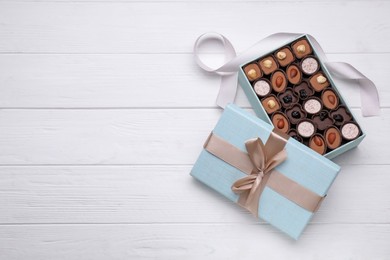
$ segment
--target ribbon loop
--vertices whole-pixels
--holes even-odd
[[[258,203],[261,191],[264,186],[264,183],[262,183],[263,178],[267,175],[271,173],[274,168],[285,160],[287,156],[284,145],[279,147],[283,150],[277,152],[273,157],[268,158],[266,150],[268,148],[265,146],[260,138],[249,139],[245,144],[250,160],[253,165],[253,169],[251,174],[240,179],[234,182],[232,186],[232,190],[237,193],[241,195],[241,203],[247,208],[255,215],[257,215],[258,207]],[[271,143],[267,143],[268,147],[272,145]]]
[[[193,52],[195,60],[199,67],[208,72],[216,74],[221,76],[221,82],[219,91],[216,102],[217,105],[223,108],[229,103],[234,102],[237,90],[238,78],[238,72],[241,65],[258,58],[279,46],[289,43],[302,36],[304,34],[290,33],[277,33],[269,36],[258,42],[242,54],[238,56],[232,44],[224,35],[216,33],[205,33],[198,37],[195,43]],[[325,54],[321,47],[314,37],[310,35],[306,35],[315,49],[317,55],[324,63],[329,72],[334,78],[338,78],[344,80],[352,80],[354,84],[348,84],[351,86],[359,86],[360,92],[363,116],[372,116],[380,114],[379,96],[375,84],[352,66],[350,64],[337,62],[328,62]],[[224,48],[225,60],[225,64],[217,68],[212,68],[204,63],[199,56],[199,48],[201,44],[211,40],[215,40],[221,42]]]
[[[234,182],[231,188],[233,192],[239,194],[238,204],[250,211],[253,215],[258,216],[259,200],[263,190],[266,186],[303,208],[311,212],[316,211],[323,198],[323,197],[309,190],[303,186],[287,177],[273,168],[278,165],[286,158],[287,154],[284,148],[289,136],[284,136],[272,131],[265,145],[262,146],[257,139],[251,139],[245,145],[253,152],[251,156],[255,158],[254,153],[264,154],[268,161],[263,164],[266,170],[259,169],[254,164],[254,160],[250,159],[248,153],[243,151],[216,135],[212,132],[207,139],[204,145],[204,149],[208,152],[213,155],[246,174],[244,177]],[[256,149],[262,149],[261,153]],[[250,149],[254,146],[254,150]]]

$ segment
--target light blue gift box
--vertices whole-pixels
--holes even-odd
[[[254,61],[249,61],[246,63],[241,65],[240,67],[238,76],[239,82],[247,97],[257,116],[266,122],[272,124],[271,120],[258,98],[251,84],[247,78],[243,69],[246,65]],[[269,52],[259,54],[259,56],[256,60],[260,59],[274,53],[279,49],[288,44],[290,44],[303,37],[309,42],[312,48],[313,52],[318,58],[318,60],[324,73],[338,95],[339,99],[349,108],[348,104],[337,89],[337,86],[334,82],[328,70],[317,54],[317,51],[310,39],[306,34],[302,34],[304,35],[299,36],[294,40],[283,44],[279,46],[275,46],[275,48]],[[350,141],[327,153],[324,156],[331,159],[353,148],[357,147],[360,143],[365,137],[365,134],[359,124],[362,133],[359,137],[352,141]],[[350,109],[349,110],[355,122],[357,122],[356,118]]]
[[[315,193],[321,196],[326,196],[328,190],[339,172],[340,167],[328,159],[318,154],[299,142],[290,137],[285,147],[287,154],[287,158],[282,164],[278,165],[275,169],[287,177]],[[314,214],[306,210],[266,186],[261,195],[259,202],[259,208],[258,213],[259,217],[295,239],[299,237]],[[241,150],[246,152],[245,145],[245,141],[252,138],[258,137],[265,143],[273,129],[272,125],[264,122],[255,116],[234,105],[229,104],[226,108],[214,129],[213,133],[220,137]],[[231,190],[232,184],[237,180],[247,175],[203,149],[191,172],[193,177],[210,187],[234,202],[238,202],[239,196]]]

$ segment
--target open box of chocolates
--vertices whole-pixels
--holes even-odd
[[[325,66],[323,65],[311,43],[309,38],[304,35],[295,40],[241,66],[239,77],[240,83],[256,113],[260,118],[273,124],[276,129],[285,133],[319,153],[327,157],[332,158],[358,145],[365,136],[337,89]]]

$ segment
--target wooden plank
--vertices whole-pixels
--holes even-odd
[[[139,2],[139,0],[72,0],[72,2],[88,2],[94,4],[92,3],[99,2],[110,3],[114,3],[121,2],[119,3],[128,2]],[[144,0],[141,2],[207,2],[207,0],[193,0],[189,1],[183,0],[168,0],[170,1],[164,0]],[[64,0],[62,0],[13,0],[13,2],[60,2]],[[212,2],[238,2],[243,3],[254,2],[254,0],[247,0],[243,1],[235,0],[215,0]],[[302,2],[312,2],[314,1],[306,0],[302,0],[304,1],[298,0],[278,0],[272,2],[293,2],[297,3]],[[338,2],[362,1],[363,2],[368,0],[342,0]],[[257,2],[266,2],[269,0],[257,0]],[[0,0],[0,2],[10,2],[10,0]],[[332,2],[338,0],[327,0],[327,2]],[[322,0],[313,0],[316,1],[324,1]]]
[[[97,107],[120,108],[135,108],[139,107],[166,108],[175,107],[184,108],[215,107],[215,101],[219,87],[219,77],[204,73],[194,64],[192,54],[152,54],[148,55],[140,54],[115,55],[111,54],[105,55],[36,55],[2,54],[0,61],[0,67],[3,71],[0,75],[0,107],[13,108],[90,108]],[[390,59],[390,53],[385,54],[329,54],[329,60],[349,62],[359,69],[376,83],[380,93],[382,107],[390,107],[390,90],[387,86],[387,64]],[[339,88],[351,107],[360,107],[360,91],[346,86],[344,82],[337,81]],[[240,88],[235,102],[241,106],[249,108],[249,103]],[[220,55],[208,55],[208,61],[217,62]]]
[[[207,223],[241,223],[254,224],[259,222],[247,212],[189,176],[191,166],[61,166],[17,167],[2,166],[0,170],[0,208],[5,209],[0,216],[0,225],[8,224],[65,223],[83,224],[94,223]],[[326,199],[312,221],[314,223],[328,224],[353,223],[357,224],[384,223],[390,224],[390,212],[383,207],[390,204],[388,189],[390,165],[376,165],[352,166],[343,166],[341,172],[331,189]]]
[[[146,3],[140,2],[128,3],[124,2],[108,3],[84,3],[63,1],[65,2],[21,2],[0,2],[0,52],[10,53],[133,53],[190,52],[196,37],[207,31],[216,31],[224,34],[232,40],[238,50],[244,50],[265,36],[279,31],[302,32],[314,34],[327,52],[345,52],[352,53],[359,52],[370,53],[387,52],[390,42],[390,38],[382,36],[390,34],[390,22],[387,18],[390,3],[386,1],[344,2],[278,2],[274,3],[254,2],[237,2],[221,4],[217,2],[190,3],[184,2]],[[319,13],[331,14],[331,19],[319,19]],[[272,23],[276,15],[283,18],[284,23]],[[240,17],[236,14],[245,14],[245,18]],[[304,15],[298,15],[304,11]]]
[[[76,225],[0,226],[0,253],[7,260],[20,259],[119,259],[231,259],[253,259],[257,258],[274,259],[390,259],[390,251],[388,244],[390,237],[390,224],[366,225],[362,224],[354,225],[343,224],[337,225],[310,225],[299,241],[293,241],[269,226],[259,225],[218,225],[214,224],[200,225],[187,224],[183,225]]]
[[[17,165],[56,164],[193,164],[202,148],[202,144],[222,113],[220,109],[115,109],[43,110],[5,109],[0,111],[0,164],[4,165],[13,164]],[[359,148],[349,152],[337,158],[336,162],[343,164],[389,164],[388,149],[390,143],[387,132],[390,127],[390,109],[383,109],[382,117],[371,117],[361,118],[359,110],[354,109],[355,114],[368,136]]]

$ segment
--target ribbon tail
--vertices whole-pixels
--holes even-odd
[[[259,207],[261,195],[270,176],[270,174],[266,174],[257,184],[253,184],[257,186],[252,188],[251,192],[247,192],[241,195],[239,199],[238,203],[245,208],[250,212],[256,217],[260,216],[259,215]]]
[[[266,165],[265,172],[267,172],[267,173],[280,164],[287,158],[287,154],[286,149],[283,149],[283,150],[279,152],[271,158],[272,159],[268,161]]]
[[[380,114],[380,108],[379,95],[376,87],[374,83],[356,69],[351,65],[347,63],[339,62],[326,62],[325,64],[329,71],[333,77],[344,80],[354,80],[360,88],[360,94],[362,106],[362,112],[363,116],[375,116]]]
[[[221,108],[225,108],[227,104],[232,103],[234,102],[237,90],[238,73],[234,73],[234,74],[227,75],[223,75],[221,78],[221,82],[219,92],[216,100],[216,104]]]

